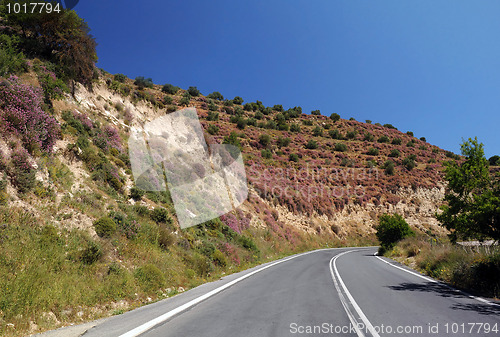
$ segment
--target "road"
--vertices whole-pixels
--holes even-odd
[[[311,336],[500,336],[500,316],[500,305],[469,296],[414,272],[387,259],[374,256],[377,248],[342,248],[316,251],[281,260],[228,276],[218,281],[201,286],[169,299],[158,302],[112,318],[88,330],[83,336],[87,337],[118,336],[126,337],[137,336],[159,337],[178,336],[194,337]]]

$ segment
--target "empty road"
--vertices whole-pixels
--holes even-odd
[[[88,337],[100,336],[202,337],[325,336],[500,336],[500,306],[480,299],[470,297],[414,272],[387,259],[374,256],[377,248],[357,248],[327,249],[297,255],[225,277],[219,281],[203,285],[179,295],[112,318],[86,332],[83,336]]]

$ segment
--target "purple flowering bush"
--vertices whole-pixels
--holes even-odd
[[[19,83],[17,77],[11,76],[8,82],[4,82],[0,87],[0,127],[2,132],[6,135],[12,135],[22,140],[23,144],[28,151],[32,153],[38,149],[50,153],[56,141],[60,136],[60,127],[56,120],[42,109],[42,95],[40,90],[29,85]]]
[[[103,150],[107,152],[113,148],[117,150],[122,151],[122,142],[121,138],[117,129],[110,125],[107,125],[102,128],[94,130],[94,134],[93,139],[94,144]]]

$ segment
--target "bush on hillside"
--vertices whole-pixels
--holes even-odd
[[[338,122],[336,121],[340,120],[340,115],[336,113],[332,113],[330,116],[330,119],[335,122]]]
[[[162,88],[162,92],[172,95],[176,94],[180,88],[171,84],[164,84]]]
[[[234,99],[232,100],[234,104],[240,105],[244,102],[243,98],[242,98],[238,96],[234,97],[236,98],[232,98]]]
[[[123,83],[126,81],[126,76],[123,74],[119,73],[114,75],[114,80],[118,82]]]
[[[217,91],[215,91],[206,96],[207,98],[214,99],[219,101],[223,101],[224,100],[224,96],[219,92]],[[195,96],[194,94],[193,96]]]
[[[379,217],[379,224],[376,235],[381,245],[381,252],[384,252],[392,248],[399,241],[405,238],[414,234],[408,224],[402,216],[398,214],[391,215],[387,214],[384,214]]]
[[[94,222],[94,228],[98,236],[108,238],[112,236],[116,231],[117,228],[114,220],[108,217],[102,217]]]
[[[154,84],[153,83],[152,78],[146,78],[142,76],[139,76],[135,78],[134,84],[140,89],[148,88],[152,88]]]
[[[10,134],[21,139],[25,148],[31,153],[38,149],[47,152],[51,151],[56,141],[60,136],[60,126],[54,118],[42,109],[42,95],[40,90],[29,85],[21,84],[16,77],[11,77],[8,82],[4,82],[0,87],[0,128],[3,134]]]
[[[198,90],[196,86],[190,86],[187,91],[191,96],[196,97],[200,95],[201,94],[199,90]]]

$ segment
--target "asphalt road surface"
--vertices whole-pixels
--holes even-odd
[[[195,337],[332,336],[500,336],[500,306],[495,303],[471,297],[415,272],[388,259],[374,256],[377,248],[344,248],[322,250],[301,254],[251,269],[196,288],[174,297],[114,317],[88,330],[83,337],[103,336]]]

